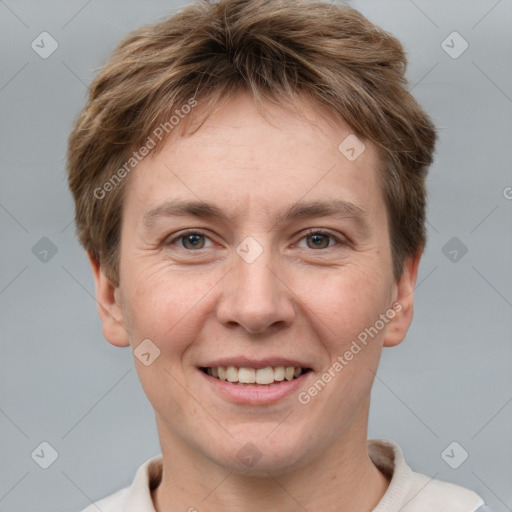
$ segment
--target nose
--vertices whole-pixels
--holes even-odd
[[[248,260],[234,253],[234,262],[233,267],[224,281],[222,293],[216,312],[218,320],[227,327],[241,326],[249,333],[264,333],[273,328],[285,327],[291,325],[295,316],[293,293],[287,285],[279,265],[274,262],[269,250],[265,249],[254,261]]]

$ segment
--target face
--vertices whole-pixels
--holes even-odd
[[[162,449],[186,451],[191,458],[243,472],[284,471],[312,463],[320,454],[340,443],[366,439],[368,398],[383,345],[395,345],[403,339],[412,315],[412,295],[418,260],[407,261],[402,279],[394,281],[386,209],[377,181],[377,153],[370,142],[356,159],[349,159],[337,148],[352,130],[305,103],[302,110],[309,119],[300,119],[283,109],[267,106],[271,124],[262,117],[249,96],[238,96],[207,121],[194,135],[169,140],[157,156],[144,159],[130,177],[124,203],[120,250],[120,286],[115,290],[96,266],[95,273],[106,339],[117,346],[145,347],[145,364],[136,357],[135,364],[145,392],[155,410]]]

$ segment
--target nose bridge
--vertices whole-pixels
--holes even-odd
[[[248,236],[236,247],[236,251],[233,255],[233,269],[229,277],[217,312],[220,321],[224,323],[238,323],[251,333],[260,332],[277,323],[289,324],[293,318],[294,309],[287,288],[279,277],[279,262],[277,256],[273,254],[269,237],[261,234]]]

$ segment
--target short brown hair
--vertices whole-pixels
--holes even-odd
[[[89,97],[69,138],[68,157],[69,186],[75,198],[77,233],[81,244],[99,261],[106,276],[118,287],[119,281],[119,246],[123,193],[127,180],[122,178],[129,172],[126,163],[137,149],[147,144],[159,126],[169,126],[169,119],[194,101],[206,106],[203,122],[228,99],[241,92],[250,92],[260,108],[266,102],[293,104],[298,95],[327,108],[348,125],[359,138],[376,144],[379,157],[379,179],[387,206],[394,276],[400,278],[405,259],[424,249],[426,241],[425,216],[426,199],[425,180],[428,168],[432,162],[437,135],[432,121],[408,91],[405,76],[407,60],[400,42],[351,7],[313,0],[199,0],[166,20],[133,30],[117,47],[90,86]],[[172,132],[166,129],[162,141]]]

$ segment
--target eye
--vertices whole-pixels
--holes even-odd
[[[207,235],[200,231],[196,230],[190,230],[177,234],[165,241],[165,245],[172,245],[177,244],[179,248],[189,251],[193,251],[208,248],[205,244],[205,241],[210,239]],[[306,248],[315,250],[322,249],[327,249],[335,245],[348,245],[344,241],[331,233],[327,231],[316,229],[310,229],[299,241],[306,240]],[[331,239],[336,242],[330,243]]]
[[[165,245],[172,245],[176,242],[183,242],[183,244],[178,246],[183,249],[188,250],[195,250],[204,249],[205,245],[204,243],[205,239],[209,239],[205,234],[197,230],[193,231],[183,232],[169,239],[165,243]]]
[[[335,240],[337,242],[342,245],[345,243],[331,233],[323,230],[314,229],[307,232],[300,240],[306,240],[307,248],[314,249],[325,249],[331,247],[336,244],[329,245],[329,239]],[[307,242],[310,241],[310,243]]]

